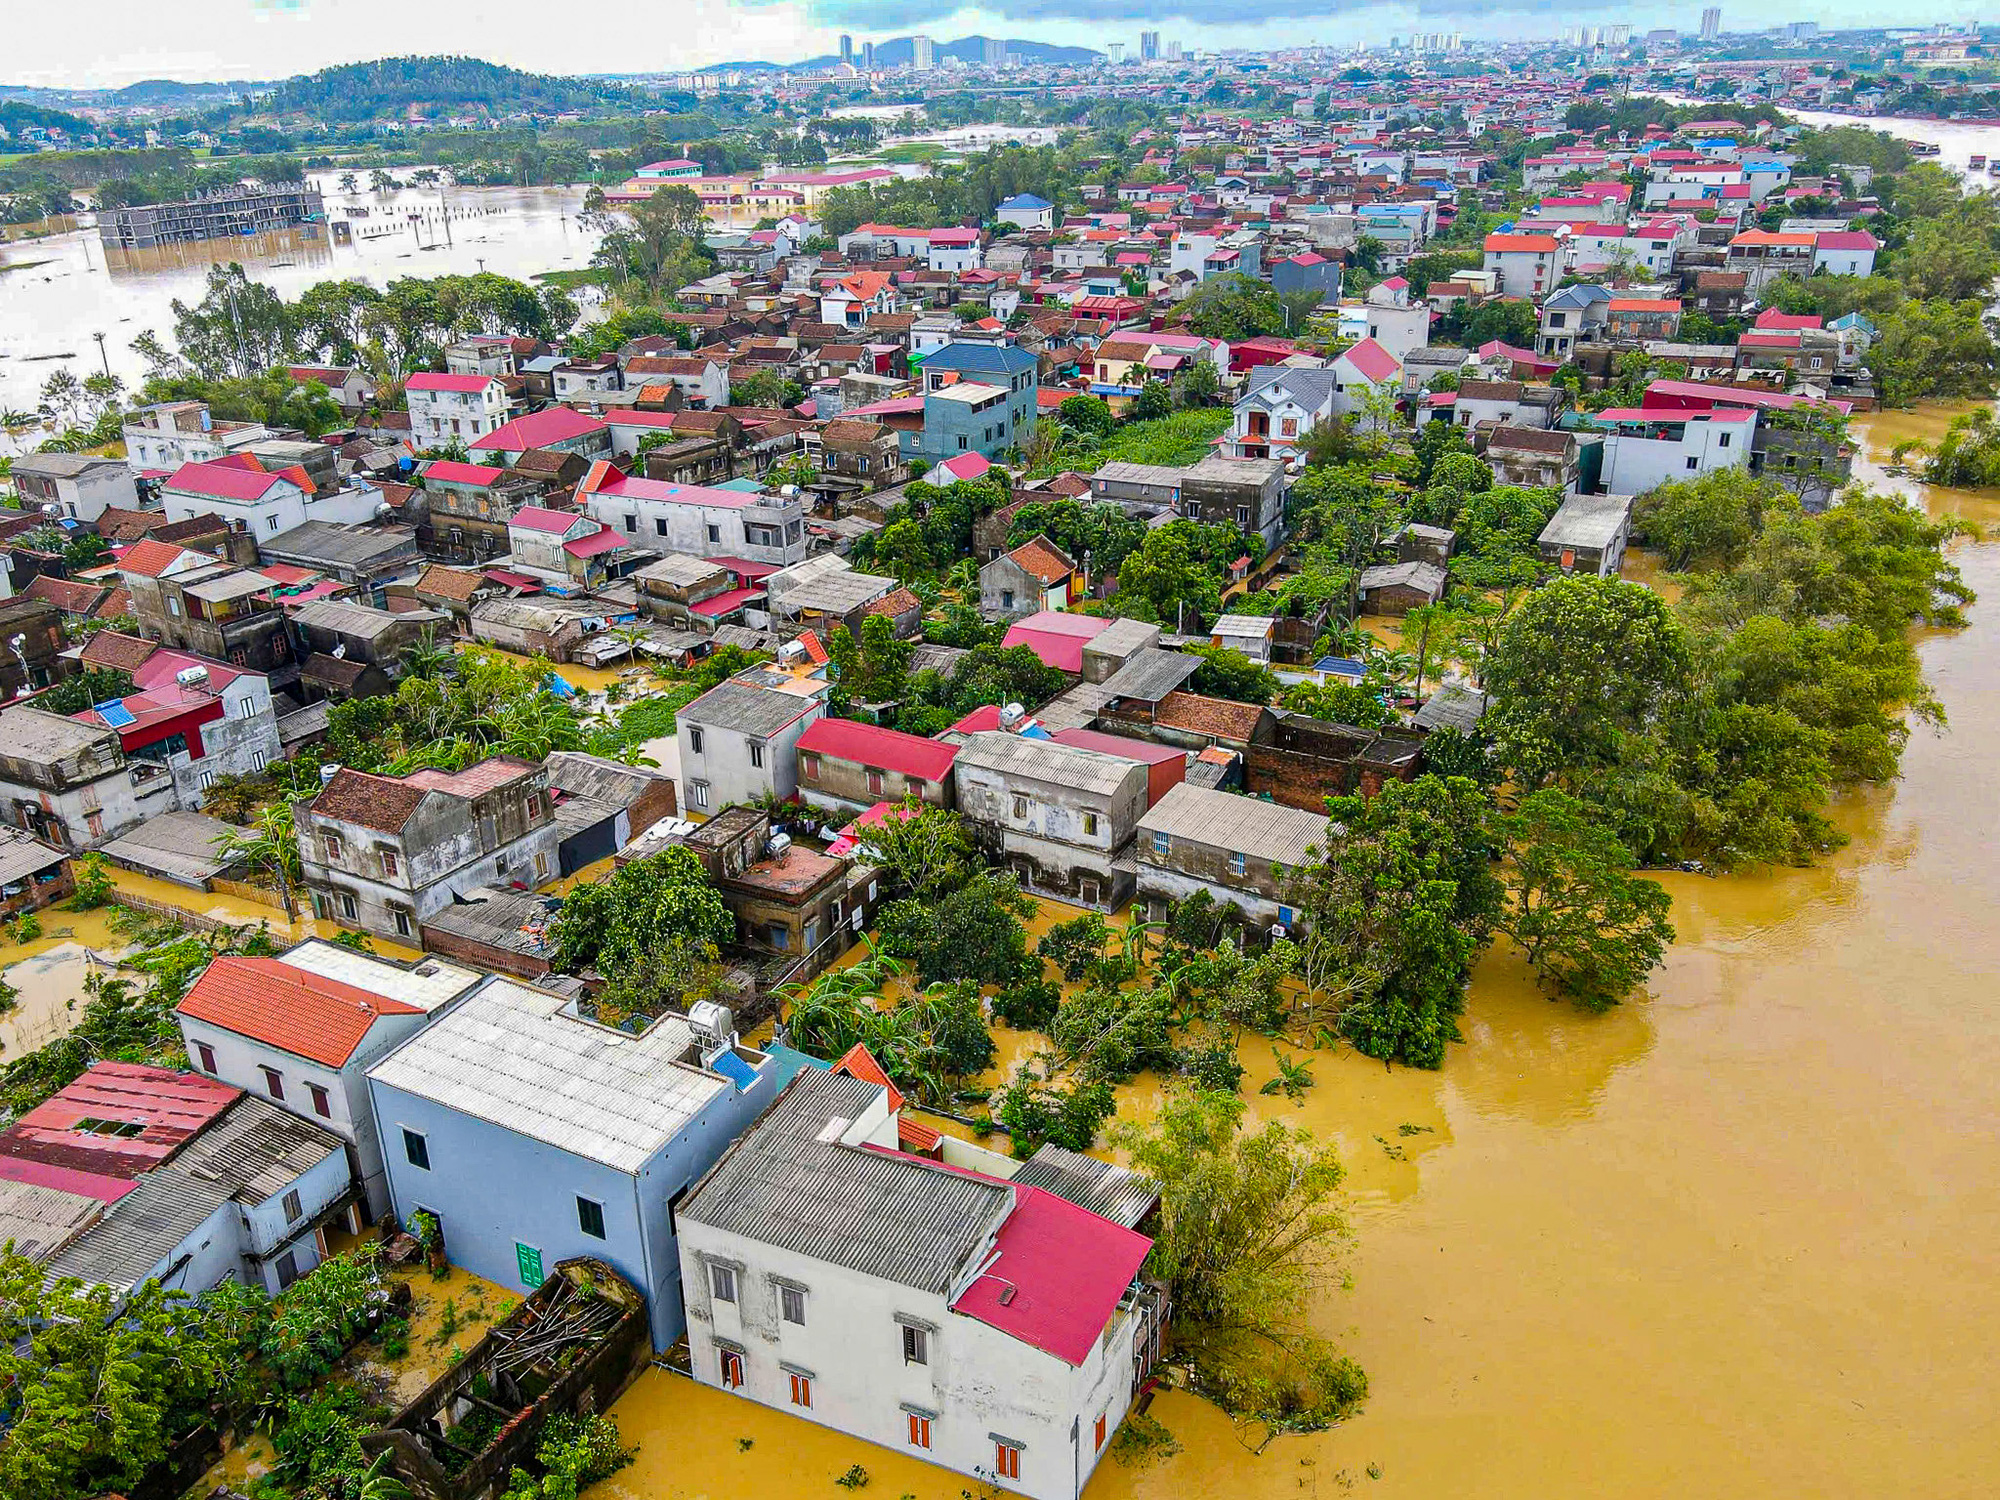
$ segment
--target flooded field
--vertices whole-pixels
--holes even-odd
[[[68,368],[81,377],[102,369],[95,333],[106,334],[105,357],[111,370],[135,387],[145,374],[144,363],[130,348],[131,339],[149,329],[171,342],[174,299],[198,302],[209,264],[240,260],[253,278],[292,298],[323,279],[363,278],[380,287],[393,277],[494,272],[517,277],[586,266],[599,237],[577,223],[582,187],[405,189],[380,195],[367,192],[340,193],[337,174],[308,174],[325,194],[329,217],[350,224],[352,243],[335,243],[324,225],[297,233],[273,234],[132,252],[106,252],[93,228],[0,247],[0,274],[13,264],[22,268],[0,276],[0,409],[33,410],[40,386],[55,369]]]
[[[1989,1332],[2000,1325],[2000,1159],[1992,1081],[2000,1060],[1992,975],[2000,970],[2000,936],[1991,920],[2000,776],[1987,752],[2000,727],[2000,543],[1964,543],[1956,556],[1982,599],[1966,632],[1929,636],[1922,649],[1952,728],[1913,737],[1901,782],[1845,799],[1837,817],[1851,844],[1817,868],[1716,879],[1669,876],[1680,937],[1646,997],[1594,1018],[1542,997],[1514,953],[1496,947],[1476,972],[1462,1044],[1438,1074],[1391,1069],[1344,1052],[1313,1054],[1314,1086],[1297,1105],[1254,1093],[1272,1069],[1266,1041],[1244,1047],[1252,1112],[1301,1124],[1338,1145],[1351,1173],[1353,1287],[1316,1311],[1368,1370],[1372,1392],[1363,1415],[1330,1434],[1278,1440],[1256,1456],[1214,1409],[1178,1393],[1153,1405],[1181,1451],[1148,1467],[1103,1466],[1086,1491],[1095,1500],[1342,1495],[1532,1497],[1985,1496],[2000,1443],[2000,1374]],[[640,1461],[594,1492],[599,1500],[825,1496],[854,1462],[865,1468],[871,1494],[959,1500],[967,1480],[652,1370],[617,1408]],[[1878,465],[1888,444],[1949,419],[1932,412],[1878,416],[1856,424]],[[2000,519],[2000,496],[1928,492],[1926,504],[1990,526]],[[1145,1113],[1158,1091],[1143,1080],[1120,1093],[1124,1113]],[[1003,1057],[1030,1039],[1002,1032]]]

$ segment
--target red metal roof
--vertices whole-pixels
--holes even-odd
[[[562,550],[574,556],[588,557],[623,549],[625,545],[624,540],[608,528],[601,528],[595,533],[564,542]]]
[[[1343,356],[1350,364],[1372,383],[1380,384],[1400,371],[1401,365],[1394,355],[1372,338],[1366,338],[1348,349]]]
[[[380,1015],[423,1015],[419,1007],[267,958],[224,956],[213,960],[177,1008],[180,1013],[329,1067],[343,1067]]]
[[[19,1120],[0,1138],[0,1155],[38,1161],[107,1176],[133,1178],[166,1160],[183,1144],[243,1095],[240,1089],[197,1074],[139,1064],[102,1061]],[[137,1135],[119,1135],[92,1128],[90,1122],[141,1126]]]
[[[580,520],[587,519],[577,512],[564,512],[536,506],[525,506],[520,509],[509,522],[510,526],[532,531],[559,534],[566,532]]]
[[[799,752],[816,754],[892,771],[940,784],[950,774],[957,752],[956,746],[886,728],[847,720],[822,718],[809,727],[797,742]]]
[[[954,1312],[973,1317],[1079,1368],[1086,1362],[1152,1246],[1152,1240],[1041,1188],[1013,1181],[1015,1206],[1001,1225],[995,1243],[996,1256],[951,1307]]]
[[[1151,765],[1185,760],[1186,751],[1182,748],[1094,730],[1072,728],[1056,731],[1051,737],[1057,742]]]
[[[1045,664],[1067,672],[1080,673],[1083,646],[1113,623],[1109,619],[1054,611],[1043,611],[1011,625],[1003,639],[1003,647],[1028,645]]]
[[[0,1157],[0,1180],[40,1187],[93,1199],[106,1204],[117,1201],[136,1187],[135,1181],[72,1167],[24,1158]]]
[[[491,485],[503,477],[506,472],[503,468],[448,460],[436,460],[427,465],[423,473],[424,478],[447,482],[478,485]]]
[[[463,375],[429,372],[421,372],[409,377],[405,382],[405,389],[410,390],[450,392],[476,394],[483,392],[498,377],[482,375]]]
[[[225,463],[184,463],[165,483],[165,488],[214,498],[239,501],[261,500],[275,485],[294,482],[284,476]]]
[[[688,606],[690,612],[708,618],[717,618],[735,611],[743,606],[750,599],[763,596],[767,590],[760,588],[738,588],[725,591]]]
[[[604,422],[564,407],[551,407],[504,424],[470,444],[473,452],[488,451],[521,452],[575,439],[606,428]]]

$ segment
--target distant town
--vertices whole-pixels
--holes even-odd
[[[0,273],[186,277],[158,327],[74,328],[0,457],[0,927],[0,1281],[6,1285],[0,1489],[13,1500],[195,1495],[262,1500],[568,1500],[600,1480],[665,1494],[688,1427],[760,1408],[740,1451],[824,1430],[803,1495],[916,1459],[966,1495],[1118,1493],[1096,1471],[1176,1462],[1163,1398],[1195,1395],[1266,1444],[1346,1422],[1371,1387],[1341,1338],[1348,1170],[1334,1143],[1278,1123],[1338,1055],[1451,1076],[1477,965],[1500,950],[1584,1029],[1642,998],[1676,937],[1666,873],[1809,866],[1839,846],[1835,799],[1897,775],[1909,717],[1934,713],[1911,627],[1967,623],[1952,526],[1864,483],[1860,420],[1940,401],[1992,401],[2000,162],[1931,129],[2000,122],[1994,29],[1758,30],[1711,6],[1693,32],[1575,25],[1534,43],[1427,32],[1364,48],[1214,52],[1154,28],[1092,50],[999,39],[854,38],[810,62],[557,79],[458,58],[397,58],[259,86],[159,84],[112,92],[0,88]],[[498,243],[522,201],[547,203],[578,259],[513,276],[416,257],[483,224]],[[1992,413],[1952,407],[1947,435],[1899,445],[1896,472],[1948,486],[2000,481]],[[279,290],[275,267],[374,237],[409,236],[407,265]]]

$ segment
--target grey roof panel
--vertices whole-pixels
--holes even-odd
[[[1010,1180],[1039,1187],[1126,1227],[1135,1228],[1159,1199],[1159,1188],[1151,1180],[1129,1169],[1051,1144],[1043,1144]]]
[[[1331,820],[1326,816],[1258,799],[1181,783],[1173,787],[1140,819],[1138,851],[1143,859],[1152,851],[1152,834],[1163,834],[1213,849],[1241,853],[1287,865],[1303,864],[1310,849],[1324,849]]]
[[[1632,505],[1632,496],[1578,495],[1567,499],[1545,527],[1537,541],[1543,545],[1581,547],[1602,549],[1612,546],[1629,522]]]
[[[968,770],[988,770],[1010,778],[1033,781],[1068,789],[1113,795],[1133,779],[1143,785],[1147,777],[1143,765],[1076,746],[995,730],[972,734],[960,750],[953,767],[959,776]]]
[[[832,1120],[853,1121],[882,1097],[882,1086],[844,1074],[809,1067],[796,1076],[766,1115],[733,1145],[677,1213],[681,1217],[879,1278],[941,1294],[1012,1203],[1014,1194],[1002,1184],[949,1171],[917,1158],[818,1139]]]
[[[1128,698],[1149,703],[1156,703],[1179,688],[1199,670],[1203,658],[1187,653],[1170,651],[1148,646],[1135,652],[1101,685],[1108,698]]]
[[[720,727],[755,736],[771,736],[816,706],[815,699],[731,679],[702,695],[679,712],[678,719],[683,722]]]

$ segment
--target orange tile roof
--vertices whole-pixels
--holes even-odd
[[[833,1065],[832,1071],[882,1085],[887,1089],[889,1109],[893,1113],[901,1110],[904,1101],[903,1096],[863,1043],[857,1043]]]
[[[332,1068],[343,1067],[380,1015],[423,1015],[418,1007],[288,965],[276,959],[227,956],[214,959],[177,1008],[180,1013]]]
[[[1045,585],[1052,584],[1070,576],[1074,571],[1074,564],[1044,536],[1037,535],[1013,549],[1007,556],[1030,575]]]
[[[159,577],[179,559],[184,549],[170,543],[147,538],[131,546],[118,560],[119,570],[147,577]]]
[[[819,639],[815,631],[808,630],[797,639],[804,650],[809,661],[815,665],[823,665],[830,659],[823,644]]]

